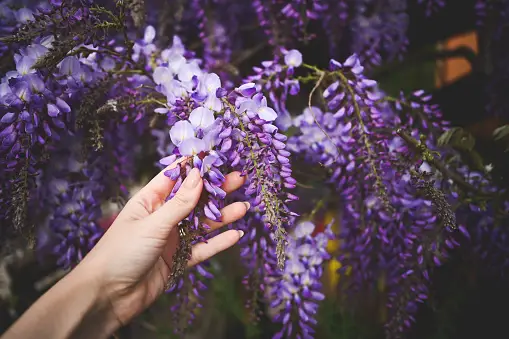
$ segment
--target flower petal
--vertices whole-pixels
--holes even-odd
[[[170,133],[170,138],[173,143],[177,146],[179,146],[184,140],[195,137],[194,136],[194,131],[193,127],[190,122],[186,120],[182,120],[175,123],[175,125],[171,128]]]
[[[203,107],[199,107],[195,109],[190,113],[189,120],[194,128],[197,129],[205,129],[212,125],[215,121],[214,114],[210,109]]]
[[[272,121],[276,119],[278,115],[277,114],[272,108],[265,106],[264,108],[263,106],[258,109],[258,116],[262,119],[266,121]]]
[[[179,152],[180,150],[181,155],[190,156],[196,155],[198,154],[206,149],[204,141],[200,139],[193,137],[183,140],[179,147]]]

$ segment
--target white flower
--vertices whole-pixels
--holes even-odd
[[[194,138],[195,136],[193,127],[189,121],[179,121],[174,124],[170,131],[170,138],[173,143],[174,144],[178,147],[183,141],[190,138]]]
[[[285,64],[291,67],[299,67],[302,63],[303,59],[302,58],[302,53],[297,50],[293,49],[293,50],[288,51],[284,57]]]
[[[202,130],[206,129],[211,126],[214,122],[215,121],[214,114],[210,109],[203,107],[199,107],[195,109],[190,113],[189,120],[195,129],[202,129]]]

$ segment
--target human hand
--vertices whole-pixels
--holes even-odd
[[[164,175],[165,171],[177,165],[177,161],[162,171],[143,188],[129,201],[99,242],[76,268],[76,274],[93,274],[96,284],[109,304],[114,317],[118,322],[118,326],[124,325],[136,315],[149,306],[164,291],[170,272],[172,257],[177,248],[178,238],[177,224],[187,216],[197,204],[203,187],[203,183],[198,170],[193,168],[173,199],[165,202],[166,197],[170,194],[175,182]],[[194,245],[188,266],[192,266],[234,245],[243,235],[242,231],[229,230],[211,238],[208,242]],[[249,208],[249,203],[235,202],[222,209],[222,222],[204,221],[211,227],[211,231],[242,218]],[[227,174],[223,189],[228,193],[237,190],[246,180],[238,172]]]

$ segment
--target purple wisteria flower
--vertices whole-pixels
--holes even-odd
[[[270,303],[270,299],[267,299],[266,291],[268,287],[268,278],[277,269],[277,258],[272,254],[275,249],[274,240],[267,231],[259,213],[251,213],[237,223],[238,227],[245,232],[245,236],[240,239],[242,264],[248,269],[242,282],[249,294],[246,304],[246,306],[249,311],[250,319],[254,322],[258,322],[263,312],[259,305]]]
[[[155,132],[160,141],[159,150],[162,157],[159,164],[166,166],[173,162],[180,156],[188,156],[187,162],[167,171],[166,175],[177,182],[168,199],[172,199],[187,174],[193,167],[198,168],[203,179],[206,196],[186,220],[180,225],[181,239],[180,248],[184,250],[189,244],[201,240],[208,225],[202,221],[206,218],[215,221],[220,221],[222,217],[220,210],[224,205],[226,193],[222,188],[226,173],[232,170],[238,170],[248,177],[248,184],[243,199],[250,201],[253,210],[257,211],[261,227],[258,234],[264,237],[274,232],[277,239],[277,246],[265,248],[267,252],[274,251],[273,255],[278,258],[280,266],[284,258],[285,228],[292,214],[286,204],[297,197],[284,192],[294,187],[296,182],[292,177],[289,158],[290,154],[285,148],[286,137],[278,132],[278,128],[272,124],[277,117],[276,111],[268,105],[267,99],[257,88],[255,83],[247,82],[232,91],[226,90],[217,74],[207,72],[201,69],[199,61],[185,54],[185,50],[175,45],[167,49],[154,52],[155,66],[152,72],[157,91],[166,97],[167,102],[165,106],[156,109],[156,113],[166,115],[166,132]],[[179,281],[190,279],[193,273],[185,273]],[[185,284],[174,280],[174,285],[178,283],[182,292]],[[294,60],[292,64],[297,65],[299,60]],[[185,256],[176,261],[187,260]],[[182,272],[174,274],[177,279]]]
[[[285,64],[291,68],[298,67],[302,65],[303,59],[301,52],[297,50],[291,50],[289,51],[283,51]]]
[[[327,8],[327,0],[305,1],[300,0],[296,1],[270,1],[256,0],[251,2],[253,9],[256,14],[259,25],[268,40],[268,43],[275,48],[276,53],[282,48],[293,45],[299,41],[308,41],[314,38],[315,34],[311,33],[309,27],[312,22],[321,19]]]
[[[274,60],[262,62],[262,67],[253,67],[255,74],[250,76],[246,80],[247,83],[252,83],[256,84],[256,88],[260,91],[266,92],[270,101],[278,115],[276,125],[284,131],[291,126],[291,122],[290,113],[286,107],[286,102],[289,95],[294,96],[300,93],[300,83],[292,77],[296,68],[300,67],[303,62],[301,51],[295,50],[283,50],[284,57],[276,56]]]
[[[33,1],[22,1],[15,4],[13,0],[2,1],[0,5],[0,36],[7,36],[11,34],[22,25],[35,20],[34,11],[28,7],[33,7]],[[0,55],[6,54],[9,50],[12,51],[14,46],[0,42]]]
[[[54,79],[46,78],[32,67],[36,59],[47,52],[47,48],[40,44],[33,44],[24,49],[20,50],[20,54],[15,54],[16,71],[8,72],[0,82],[0,136],[2,143],[0,150],[2,157],[1,163],[9,169],[16,169],[20,164],[21,154],[31,148],[44,145],[49,141],[58,140],[60,131],[65,129],[71,110],[65,95]]]
[[[292,124],[300,130],[288,140],[288,147],[293,153],[306,154],[306,160],[328,167],[330,173],[329,180],[336,187],[342,205],[340,213],[342,229],[339,236],[342,241],[340,260],[342,267],[341,271],[349,270],[349,277],[345,281],[352,292],[359,291],[385,276],[389,300],[390,316],[387,325],[388,334],[396,338],[407,329],[413,321],[418,304],[427,298],[427,286],[432,269],[443,262],[451,250],[458,246],[455,233],[444,233],[444,228],[457,228],[456,222],[448,201],[441,198],[437,188],[442,179],[432,175],[419,177],[412,168],[396,165],[402,159],[408,158],[408,145],[397,136],[383,134],[386,129],[394,130],[403,126],[412,136],[419,138],[419,133],[427,133],[426,145],[434,150],[437,139],[431,136],[444,132],[447,127],[436,107],[430,103],[430,97],[421,91],[416,91],[409,97],[403,97],[386,102],[375,81],[365,78],[358,56],[353,55],[343,63],[331,59],[329,71],[342,73],[322,92],[327,104],[327,112],[315,107],[306,108],[302,114],[293,118]],[[428,164],[420,164],[419,171],[431,170]],[[416,119],[423,125],[424,129],[417,130]],[[359,189],[364,193],[361,199],[358,194]],[[396,114],[405,111],[401,118]],[[418,114],[408,113],[414,109]]]
[[[355,2],[355,13],[352,24],[352,30],[355,37],[353,40],[352,51],[360,56],[362,64],[366,66],[379,65],[384,60],[391,60],[402,55],[406,51],[406,47],[408,43],[406,33],[408,25],[408,16],[406,12],[406,0],[384,0],[382,5],[375,0],[362,0]]]
[[[429,16],[436,12],[442,8],[446,5],[446,1],[444,0],[418,0],[418,3],[425,7],[425,14]]]
[[[347,0],[326,0],[322,1],[315,1],[314,4],[320,4],[321,8],[318,12],[329,43],[330,57],[336,57],[340,51],[339,48],[340,43],[344,34],[348,32],[348,25],[351,18],[351,6],[355,4]]]
[[[230,66],[232,59],[232,50],[234,46],[239,44],[239,22],[244,14],[242,11],[247,4],[240,2],[220,0],[215,2],[213,8],[208,8],[208,3],[204,0],[194,0],[190,2],[190,7],[198,23],[199,36],[203,44],[203,68],[210,72],[216,73],[224,82],[223,87],[229,90],[233,88],[232,78],[236,75],[237,71]]]
[[[54,208],[54,212],[50,217],[49,222],[49,226],[57,238],[58,244],[54,247],[53,252],[59,257],[57,264],[66,269],[71,268],[78,264],[99,239],[102,234],[102,232],[97,223],[101,213],[100,203],[94,195],[97,190],[97,185],[93,182],[90,184],[72,184],[65,180],[57,179],[51,183],[52,190],[51,203]]]
[[[136,41],[133,46],[133,53],[132,58],[135,62],[139,61],[142,54],[145,59],[149,60],[154,52],[156,51],[156,47],[154,43],[153,43],[156,36],[156,29],[152,26],[146,26],[143,39],[140,41]]]
[[[295,336],[297,338],[314,338],[314,332],[313,325],[317,325],[316,315],[319,303],[325,297],[321,290],[322,284],[320,280],[323,270],[322,264],[331,257],[326,248],[329,239],[333,239],[333,234],[330,229],[330,224],[324,232],[312,237],[316,225],[307,220],[297,223],[288,244],[287,253],[287,259],[284,271],[280,272],[275,272],[268,279],[267,298],[271,301],[270,306],[276,312],[275,321],[282,324],[281,330],[276,333],[273,338],[286,338]]]
[[[203,297],[202,293],[206,292],[208,280],[213,279],[213,275],[208,271],[210,270],[207,264],[198,264],[195,267],[188,271],[184,277],[180,278],[178,282],[165,292],[175,294],[176,298],[176,302],[171,307],[175,325],[174,332],[178,334],[182,333],[188,325],[191,325],[197,316],[197,311],[203,307],[202,303]]]
[[[223,200],[225,193],[220,187],[225,177],[218,168],[227,163],[234,168],[241,168],[247,166],[241,162],[243,152],[254,152],[253,144],[245,144],[251,142],[249,132],[264,144],[257,146],[261,153],[266,146],[268,152],[273,146],[275,151],[272,156],[281,163],[284,168],[288,167],[288,154],[283,150],[285,137],[277,133],[277,128],[270,123],[277,118],[276,111],[267,105],[267,99],[250,84],[246,84],[230,94],[229,99],[224,96],[219,77],[215,74],[201,71],[195,60],[184,60],[178,58],[179,67],[172,70],[172,64],[158,66],[154,71],[154,81],[159,85],[158,89],[169,99],[166,113],[178,116],[178,121],[170,123],[170,138],[175,147],[171,158],[165,158],[164,163],[168,163],[178,155],[191,156],[193,165],[199,168],[204,178],[205,188],[212,196],[213,210],[219,210],[219,202],[214,199]],[[287,187],[292,187],[294,178],[288,177],[280,180],[285,181]],[[167,175],[176,178],[180,176],[176,168]],[[260,195],[253,206],[257,206],[264,200]],[[209,206],[202,211],[210,216]],[[254,159],[250,154],[246,159]],[[260,181],[261,173],[257,172]],[[253,138],[252,143],[258,142]],[[277,222],[272,219],[269,223]],[[218,114],[224,111],[223,115]]]
[[[468,220],[465,220],[466,225],[472,230],[471,240],[474,245],[474,250],[480,257],[484,264],[484,269],[490,274],[507,279],[509,272],[508,246],[509,240],[509,236],[503,225],[507,224],[508,220],[507,214],[494,211],[491,205],[484,211],[474,206],[469,206],[470,211],[465,211],[469,216]],[[503,212],[509,210],[509,207],[506,202],[502,208]]]
[[[46,240],[42,239],[38,244],[38,254],[43,258],[47,257],[49,253],[57,257],[57,265],[64,269],[74,268],[97,242],[101,236],[103,232],[97,223],[102,216],[101,204],[105,196],[105,187],[101,181],[102,175],[98,167],[91,162],[92,158],[85,160],[77,158],[81,149],[79,137],[67,135],[56,145],[52,147],[52,157],[38,174],[36,183],[37,189],[33,194],[36,198],[30,202],[30,217],[38,221],[37,226],[40,232],[46,232]],[[43,224],[39,220],[44,220]]]

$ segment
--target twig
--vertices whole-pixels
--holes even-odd
[[[337,158],[341,152],[339,148],[336,145],[336,144],[325,130],[318,121],[314,112],[312,108],[312,98],[314,94],[314,92],[318,89],[326,75],[326,72],[317,70],[319,77],[315,85],[311,91],[308,98],[308,106],[310,113],[313,117],[315,123],[324,134],[332,143],[332,145],[336,146],[336,148],[338,152],[334,161],[335,163],[337,160]]]
[[[378,189],[378,194],[384,203],[385,207],[390,211],[390,205],[387,198],[387,193],[380,177],[374,160],[375,156],[368,139],[364,122],[362,118],[362,113],[359,104],[355,98],[356,97],[354,89],[349,84],[348,79],[342,71],[326,72],[321,70],[314,66],[303,64],[303,67],[314,71],[321,76],[320,77],[310,94],[308,101],[308,106],[316,124],[328,138],[336,147],[338,154],[334,162],[341,153],[341,149],[335,144],[328,134],[317,121],[313,111],[311,108],[311,99],[314,92],[319,86],[325,76],[332,76],[336,75],[340,80],[344,90],[350,95],[358,122],[359,133],[366,149],[368,162],[369,162],[372,172],[376,182],[376,186]]]
[[[350,96],[353,103],[354,111],[356,115],[358,122],[359,126],[358,126],[360,135],[365,147],[366,151],[367,159],[370,165],[376,184],[378,191],[378,195],[382,200],[387,210],[392,210],[388,200],[386,190],[383,184],[376,165],[375,160],[375,155],[371,147],[368,137],[363,119],[361,110],[359,104],[355,98],[356,96],[355,91],[349,83],[348,79],[342,72],[338,72],[338,75],[344,87]]]
[[[318,211],[324,207],[327,199],[323,198],[319,200],[309,215],[309,218],[312,219],[314,218]]]
[[[446,167],[447,166],[435,157],[431,156],[426,156],[426,162],[427,162],[443,174],[455,182],[459,186],[468,191],[473,192],[480,196],[485,197],[495,197],[497,194],[484,192],[466,181],[463,176],[456,172]],[[412,149],[422,155],[424,155],[427,149],[423,148],[420,143],[400,128],[396,132]]]
[[[139,322],[140,326],[141,326],[146,329],[152,332],[157,332],[157,327],[154,325],[146,321],[143,321],[143,320]]]
[[[249,58],[263,49],[267,44],[268,43],[264,42],[257,45],[250,49],[244,51],[236,57],[236,59],[231,62],[232,65],[237,66]]]
[[[295,184],[299,187],[301,187],[307,189],[314,189],[314,187],[309,185],[304,184],[299,182],[298,182]]]

